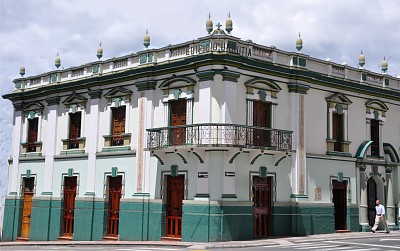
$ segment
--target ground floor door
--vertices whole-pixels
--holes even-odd
[[[377,197],[376,187],[376,183],[373,178],[369,178],[367,182],[368,203],[368,215],[369,225],[372,227],[374,225],[375,221],[376,211],[375,209]]]
[[[118,237],[119,221],[120,206],[120,202],[122,191],[122,176],[118,176],[114,177],[109,177],[108,183],[109,181],[108,202],[108,217],[107,236],[110,237]]]
[[[333,180],[332,183],[333,189],[332,194],[333,192],[334,213],[335,219],[335,230],[347,230],[347,220],[346,222],[347,216],[347,197],[346,193],[347,189],[347,182],[345,181],[340,182],[336,180]]]
[[[167,176],[167,198],[166,211],[166,237],[182,238],[182,202],[184,198],[184,175],[179,175],[177,176]]]
[[[254,219],[253,223],[254,225],[254,238],[263,238],[271,235],[271,215],[272,181],[272,177],[268,177],[262,178],[263,177],[254,176],[253,178],[252,193],[253,197]]]
[[[22,218],[21,237],[24,238],[29,238],[30,234],[31,211],[32,207],[33,190],[34,186],[34,179],[33,177],[31,178],[24,178],[23,181],[24,187],[23,192],[24,190],[23,197],[23,211]]]
[[[64,200],[63,221],[63,234],[62,232],[63,237],[72,237],[73,235],[74,221],[74,216],[75,202],[77,186],[77,177],[65,177],[64,180]]]

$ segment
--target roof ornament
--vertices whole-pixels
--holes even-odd
[[[143,45],[145,46],[146,50],[150,44],[150,36],[148,34],[148,29],[146,29],[146,33],[144,37],[144,40]]]
[[[100,60],[103,55],[103,50],[101,46],[102,46],[102,45],[101,41],[99,44],[99,48],[97,50],[97,58]]]
[[[381,67],[382,73],[386,74],[388,69],[388,63],[385,57],[384,58],[383,62],[382,60]]]
[[[361,53],[359,57],[359,68],[362,69],[363,69],[363,68],[365,64],[365,57],[362,50],[361,49]]]
[[[230,20],[231,15],[229,11],[228,14],[228,19],[226,21],[225,29],[229,35],[230,33],[233,29],[233,23],[231,19]]]
[[[55,60],[55,65],[57,69],[61,66],[61,61],[59,55],[59,54],[58,52]]]
[[[26,67],[22,66],[20,68],[20,74],[22,78],[25,74],[25,68]]]
[[[211,13],[209,13],[208,18],[206,22],[206,32],[207,30],[208,34],[212,34],[211,33],[213,29],[213,23],[211,19]]]
[[[297,40],[296,41],[296,48],[298,51],[299,52],[302,50],[303,46],[303,40],[302,42],[300,31],[298,34],[299,36]]]

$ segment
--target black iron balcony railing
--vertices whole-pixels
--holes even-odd
[[[148,150],[152,150],[166,148],[173,146],[188,145],[203,147],[216,147],[220,146],[248,148],[266,149],[280,151],[291,151],[292,145],[292,131],[274,129],[261,127],[249,126],[234,124],[224,124],[208,123],[206,124],[195,124],[189,125],[147,129],[148,135],[147,146]]]

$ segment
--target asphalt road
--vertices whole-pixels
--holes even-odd
[[[305,251],[309,250],[314,251],[376,251],[382,250],[387,251],[400,251],[400,239],[398,236],[394,237],[390,237],[390,235],[383,235],[382,238],[370,238],[354,239],[346,240],[322,241],[312,242],[290,243],[281,245],[273,246],[254,247],[248,248],[231,248],[228,250],[237,251],[244,251],[242,250],[251,251],[257,251],[261,250],[272,251],[297,250],[299,251],[303,250]]]

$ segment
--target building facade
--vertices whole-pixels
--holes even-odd
[[[12,156],[9,160],[9,184],[5,207],[3,240],[53,240],[62,239],[85,240],[147,240],[218,241],[263,238],[270,236],[293,236],[346,231],[370,231],[375,215],[375,200],[380,199],[386,207],[390,230],[398,230],[400,143],[400,79],[387,74],[387,61],[382,62],[382,73],[376,73],[363,69],[365,57],[361,55],[359,68],[313,58],[302,53],[302,39],[297,39],[297,52],[288,52],[242,40],[229,34],[233,24],[228,18],[225,29],[213,29],[212,20],[207,20],[208,35],[189,42],[157,49],[149,49],[121,57],[102,61],[102,47],[96,52],[99,60],[79,67],[59,70],[60,58],[55,59],[57,70],[30,77],[24,77],[25,69],[21,69],[21,78],[14,80],[15,92],[2,96],[13,103],[14,113]],[[144,46],[149,46],[150,38],[146,33]]]

